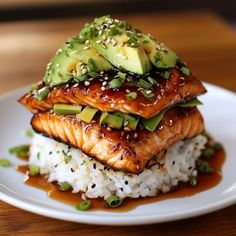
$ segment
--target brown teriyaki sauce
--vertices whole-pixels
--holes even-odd
[[[209,189],[215,186],[220,182],[222,177],[221,172],[222,167],[225,159],[225,152],[223,147],[215,152],[214,156],[209,159],[208,162],[215,172],[211,173],[205,174],[198,172],[198,184],[192,188],[188,183],[179,184],[179,186],[171,192],[163,194],[162,193],[155,197],[139,198],[140,199],[128,198],[124,199],[122,205],[117,208],[108,208],[105,203],[103,198],[91,199],[92,205],[91,210],[103,210],[121,212],[125,212],[133,209],[140,205],[146,204],[168,199],[177,198],[182,198],[191,196],[198,193]],[[64,203],[75,206],[81,201],[81,194],[77,193],[73,193],[70,191],[61,191],[56,183],[49,183],[47,180],[47,176],[28,176],[28,168],[27,164],[22,166],[18,166],[17,170],[27,175],[24,182],[28,185],[35,187],[46,191],[49,197]],[[24,160],[27,160],[27,156],[24,156]]]

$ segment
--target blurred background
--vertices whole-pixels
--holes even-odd
[[[236,91],[235,74],[236,50],[236,38],[235,34],[236,20],[236,0],[200,0],[196,1],[186,0],[167,1],[165,0],[0,0],[0,93],[4,93],[14,88],[41,80],[43,77],[46,65],[59,46],[69,37],[77,33],[85,23],[91,21],[94,17],[109,14],[120,19],[128,20],[131,24],[147,33],[151,33],[159,40],[164,42],[171,48],[177,51],[184,59],[196,75],[201,79],[227,88]]]

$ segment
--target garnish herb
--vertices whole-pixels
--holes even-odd
[[[197,168],[199,172],[206,173],[211,173],[213,172],[213,168],[210,166],[208,162],[199,160],[197,164]]]
[[[40,172],[40,167],[36,166],[31,166],[29,169],[29,175],[31,176],[35,176],[39,174]]]
[[[27,128],[29,129],[25,130],[25,136],[29,137],[33,137],[34,133],[32,128]]]
[[[213,145],[213,147],[215,150],[219,150],[223,148],[222,144],[217,142]]]
[[[113,195],[109,196],[108,199],[107,197],[105,201],[108,207],[113,208],[115,208],[121,205],[123,201],[124,200],[119,197],[120,196]]]
[[[60,190],[65,191],[69,190],[73,187],[67,182],[65,181],[59,184]]]
[[[195,187],[198,183],[198,181],[196,177],[191,177],[189,181],[190,186]]]
[[[89,72],[96,72],[97,71],[97,67],[96,64],[92,58],[89,58],[88,61],[87,68]]]
[[[66,164],[67,164],[71,161],[72,157],[73,156],[69,154],[69,150],[70,151],[69,149],[66,154],[65,150],[62,150],[62,152],[64,156],[65,165]]]
[[[151,76],[147,77],[147,79],[149,82],[150,83],[153,85],[156,85],[157,83],[157,81],[151,77],[149,77]]]
[[[50,90],[49,86],[45,86],[44,88],[38,90],[35,95],[35,98],[40,101],[44,101],[48,95],[48,94],[50,91]]]
[[[171,73],[170,71],[165,71],[161,73],[161,76],[166,79],[168,79]]]
[[[150,100],[152,100],[155,96],[155,95],[151,90],[147,90],[143,89],[140,91],[144,97]]]
[[[12,165],[10,161],[7,159],[0,159],[0,166],[3,167],[10,167]]]
[[[143,79],[140,79],[137,84],[140,88],[147,89],[147,90],[151,88],[152,86],[152,84],[148,82]]]
[[[209,147],[209,148],[204,149],[202,152],[202,157],[208,159],[212,157],[215,153],[215,150],[214,149]]]
[[[77,206],[76,204],[76,209],[80,211],[84,211],[88,210],[91,206],[91,201],[89,200],[85,200],[87,201],[81,201]]]
[[[132,92],[128,94],[127,93],[126,98],[130,101],[132,101],[136,99],[137,97],[137,93],[136,92]]]
[[[114,79],[109,82],[109,87],[115,89],[113,88],[117,88],[120,87],[123,83],[124,81],[122,79],[118,78],[116,79]]]
[[[125,81],[126,79],[126,73],[120,72],[120,70],[117,74],[119,78],[120,78]]]
[[[29,154],[29,150],[30,146],[28,145],[19,145],[21,146],[16,146],[12,148],[9,149],[9,153],[12,154],[20,156],[24,155],[28,155]]]

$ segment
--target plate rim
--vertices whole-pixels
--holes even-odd
[[[40,206],[40,207],[33,203],[11,196],[8,189],[5,189],[5,192],[0,191],[0,200],[7,203],[24,210],[51,218],[73,222],[90,224],[95,225],[109,225],[113,226],[136,225],[143,225],[150,224],[167,222],[189,218],[190,218],[213,212],[219,210],[236,203],[236,195],[230,196],[216,202],[198,207],[197,209],[193,208],[187,209],[184,210],[184,213],[175,212],[167,213],[161,216],[156,214],[148,216],[146,214],[144,220],[144,216],[140,215],[133,216],[122,215],[122,212],[118,215],[107,217],[107,216],[87,214],[82,212],[62,212],[56,209],[54,209],[48,206]],[[7,92],[0,95],[0,102],[4,100],[13,96],[21,91],[26,89],[29,85],[26,85]],[[219,90],[223,92],[227,93],[236,98],[236,93],[234,92],[216,85],[204,82],[204,85],[207,87]],[[0,190],[4,189],[4,188],[0,182]]]

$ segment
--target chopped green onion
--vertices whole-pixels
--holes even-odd
[[[12,165],[10,161],[7,159],[0,159],[0,166],[3,167],[10,167]]]
[[[146,129],[152,132],[154,131],[162,119],[165,113],[165,110],[161,111],[160,113],[153,117],[149,119],[144,119],[140,120],[142,121],[142,123]]]
[[[137,84],[140,88],[146,89],[149,90],[152,86],[152,84],[142,79],[140,79]]]
[[[29,150],[30,146],[28,145],[19,145],[21,146],[16,146],[14,147],[9,149],[9,153],[12,154],[20,156],[23,155],[27,155],[29,154]]]
[[[88,75],[92,78],[96,78],[100,75],[99,74],[93,71],[89,72]]]
[[[198,183],[197,178],[195,177],[191,177],[189,181],[190,186],[195,187]]]
[[[132,92],[128,94],[127,93],[126,98],[130,101],[132,101],[136,99],[137,97],[137,93],[136,92]]]
[[[35,98],[40,101],[44,101],[48,95],[50,91],[50,90],[49,86],[47,86],[43,88],[38,90],[35,95]]]
[[[208,162],[204,161],[198,161],[197,166],[198,171],[204,173],[211,173],[213,172],[213,168],[210,166]]]
[[[189,76],[190,74],[190,70],[186,67],[182,67],[181,70],[184,75]]]
[[[70,190],[72,187],[68,182],[64,181],[65,182],[62,182],[59,184],[60,190],[65,191]]]
[[[119,71],[117,74],[119,78],[120,78],[125,81],[126,79],[126,73],[123,73]]]
[[[121,205],[123,201],[124,200],[119,197],[120,196],[113,195],[109,196],[108,199],[107,197],[105,201],[108,207],[115,208]]]
[[[147,79],[152,85],[156,85],[157,83],[157,81],[151,77],[147,77]]]
[[[39,174],[40,172],[40,168],[37,166],[31,166],[29,169],[29,175],[31,176],[35,176]]]
[[[203,150],[202,153],[202,157],[208,159],[212,157],[215,153],[215,150],[212,148],[207,148]]]
[[[32,128],[27,128],[29,129],[25,130],[25,136],[29,137],[33,137],[34,133]]]
[[[109,82],[109,87],[115,89],[113,88],[118,88],[119,87],[123,84],[123,80],[118,78],[116,79],[114,79]]]
[[[152,100],[155,96],[156,95],[152,92],[150,93],[149,91],[151,90],[145,90],[143,89],[140,91],[144,97],[150,100]]]
[[[91,206],[91,201],[89,200],[85,200],[87,201],[81,201],[77,206],[76,204],[76,209],[80,211],[84,211],[88,210]]]
[[[223,148],[223,145],[220,143],[216,142],[213,146],[213,147],[215,150],[219,150]]]
[[[110,28],[108,34],[108,36],[115,36],[121,33],[118,29],[114,28]]]
[[[194,106],[203,105],[203,103],[197,99],[193,99],[184,103],[177,104],[177,106],[182,107],[193,107]]]
[[[91,58],[89,58],[88,61],[87,68],[89,72],[96,72],[97,71],[97,67],[95,61]]]
[[[165,71],[161,73],[161,76],[166,79],[168,79],[171,73],[170,71]]]

